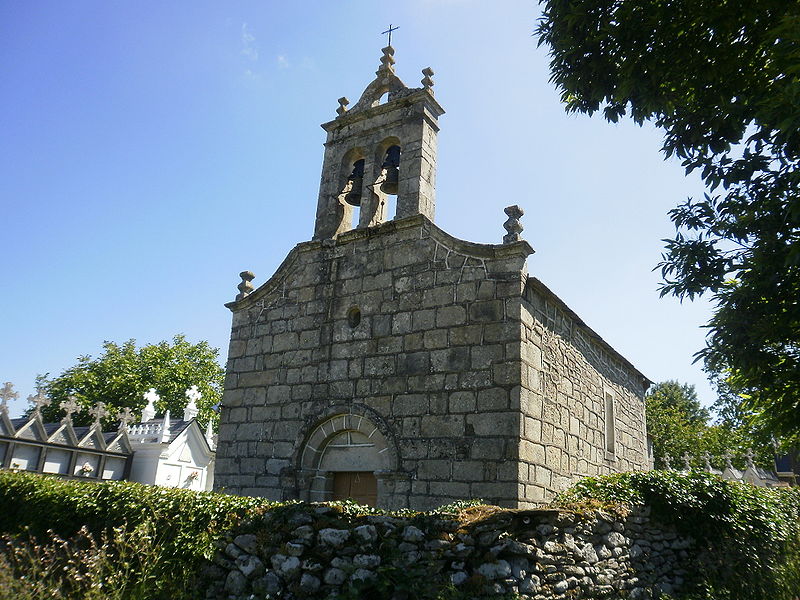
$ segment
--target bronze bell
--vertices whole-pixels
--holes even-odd
[[[398,193],[399,169],[401,150],[399,146],[395,145],[388,148],[386,153],[386,157],[382,166],[385,173],[385,178],[380,187],[381,191],[385,193],[394,195]]]
[[[350,190],[345,196],[345,201],[349,204],[357,207],[361,205],[361,200],[363,184],[363,180],[365,160],[361,159],[354,163],[352,173],[349,175],[348,180],[351,184]]]

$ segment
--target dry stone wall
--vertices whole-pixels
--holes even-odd
[[[277,514],[267,513],[263,522],[250,524],[219,543],[219,551],[207,574],[211,577],[207,599],[269,598],[290,600],[304,598],[403,598],[405,592],[413,592],[415,597],[431,597],[450,584],[468,598],[489,597],[512,593],[534,600],[569,598],[656,598],[681,590],[694,549],[692,540],[677,535],[673,529],[652,522],[643,506],[626,516],[614,516],[594,510],[582,515],[554,510],[502,512],[471,524],[447,515],[428,515],[425,519],[376,516],[345,518],[331,506],[304,506]]]

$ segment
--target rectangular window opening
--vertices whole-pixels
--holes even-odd
[[[614,454],[615,452],[615,411],[614,400],[612,394],[606,392],[605,399],[605,447],[607,453]]]

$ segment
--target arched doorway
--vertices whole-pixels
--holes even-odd
[[[377,506],[380,500],[378,475],[392,469],[392,459],[386,439],[373,422],[362,415],[352,414],[338,414],[323,420],[314,427],[304,443],[300,457],[301,477],[300,485],[301,497],[310,501],[323,501],[352,499],[362,504]]]

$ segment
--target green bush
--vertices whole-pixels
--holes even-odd
[[[50,544],[55,536],[72,540],[80,532],[96,540],[120,535],[113,530],[133,532],[146,525],[157,539],[159,558],[153,577],[163,580],[198,572],[205,558],[211,558],[214,551],[213,541],[239,523],[245,516],[275,504],[263,499],[144,485],[130,482],[95,482],[63,479],[22,472],[0,471],[0,533],[17,537],[18,544]],[[151,597],[158,598],[160,594],[154,593]]]
[[[652,518],[673,526],[680,533],[695,540],[698,560],[692,567],[694,579],[686,597],[716,600],[793,600],[800,595],[800,488],[759,488],[746,483],[726,481],[715,475],[703,472],[681,473],[670,471],[645,472],[632,472],[582,480],[557,498],[556,504],[562,506],[579,505],[593,499],[612,504],[644,505],[651,506]]]

